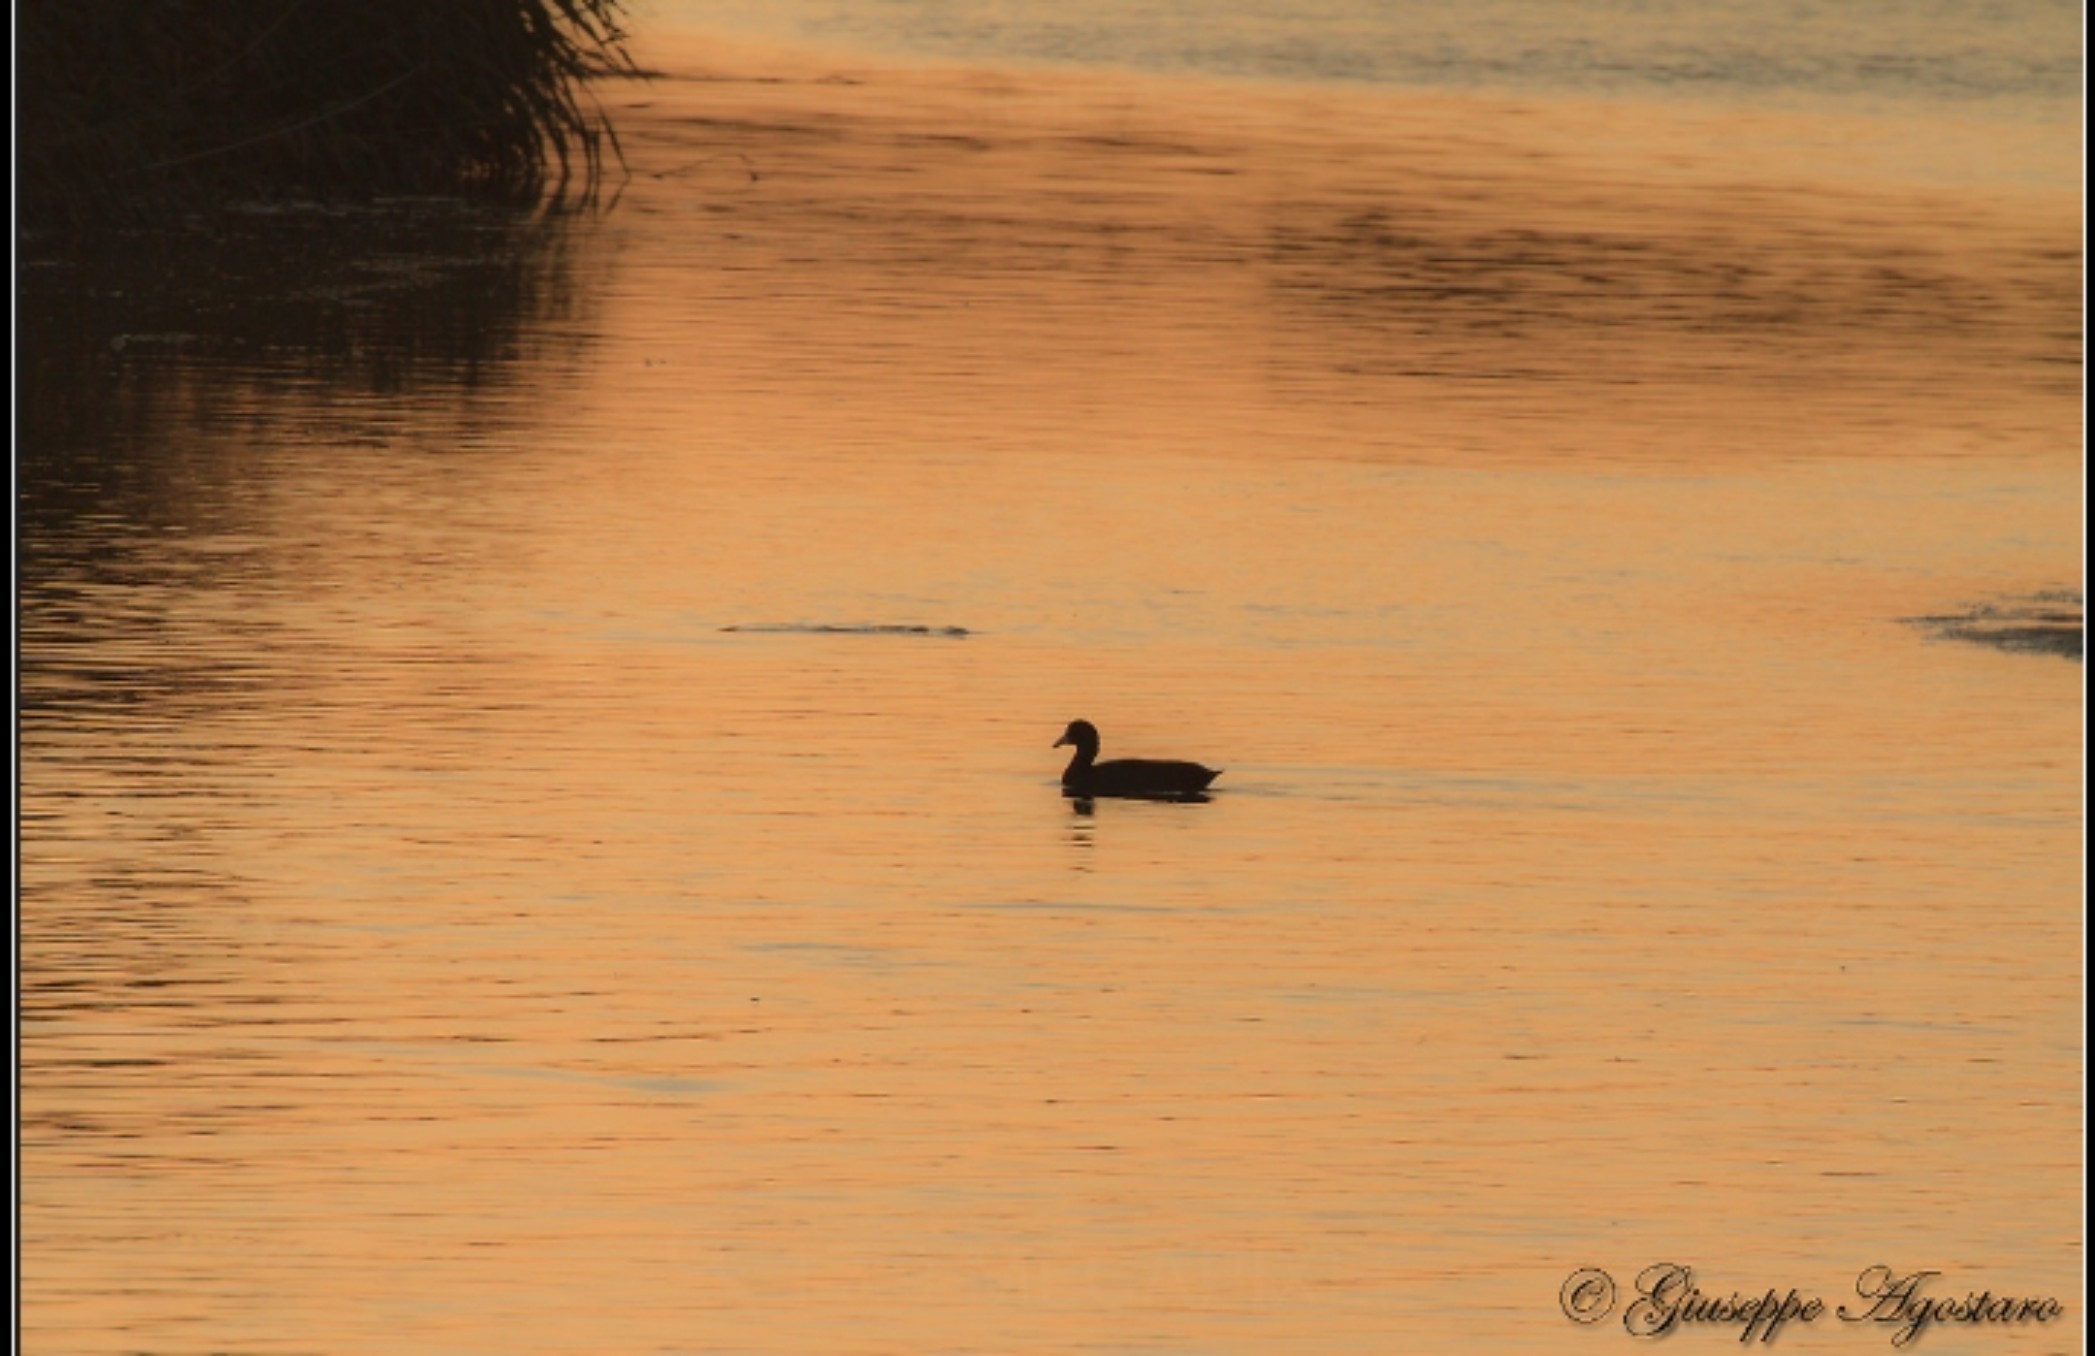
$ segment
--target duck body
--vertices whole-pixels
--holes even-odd
[[[1195,762],[1171,760],[1125,759],[1097,762],[1100,738],[1096,727],[1086,720],[1073,721],[1054,746],[1072,745],[1075,751],[1061,779],[1065,794],[1081,798],[1104,797],[1152,799],[1200,799],[1208,786],[1221,772]]]

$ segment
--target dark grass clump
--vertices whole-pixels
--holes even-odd
[[[25,0],[17,6],[18,201],[23,220],[38,225],[136,222],[165,210],[235,197],[469,194],[519,202],[594,186],[616,141],[603,117],[584,108],[582,82],[594,75],[632,71],[614,0]]]
[[[1929,628],[1943,638],[1983,644],[2011,652],[2047,654],[2084,662],[2084,596],[2080,591],[2059,589],[2041,592],[2026,597],[1975,605],[1960,613],[1905,618],[1908,623]]]

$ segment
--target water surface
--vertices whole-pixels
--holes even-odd
[[[1867,1266],[1942,1270],[1942,1288],[2060,1296],[2053,1325],[1928,1333],[1929,1352],[2070,1351],[2080,1344],[2080,685],[2073,661],[1938,638],[1908,621],[2080,589],[2078,221],[2071,194],[1825,178],[1733,121],[1744,156],[1615,107],[883,64],[712,44],[653,53],[672,78],[608,91],[635,173],[610,211],[530,223],[403,203],[340,222],[293,211],[238,216],[224,310],[167,281],[201,272],[53,250],[26,282],[40,348],[23,463],[23,1331],[27,1349],[70,1352],[1531,1351],[1632,1339],[1568,1323],[1557,1294],[1573,1269],[1691,1262],[1712,1291],[1799,1287],[1840,1303]],[[1065,802],[1051,740],[1081,715],[1119,752],[1225,766],[1208,805]],[[1889,1343],[1826,1321],[1782,1336],[1797,1351]]]

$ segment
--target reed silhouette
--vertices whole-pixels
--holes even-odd
[[[521,201],[568,189],[577,177],[591,189],[616,139],[605,117],[585,107],[583,83],[591,75],[631,70],[616,0],[313,0],[27,0],[16,8],[19,211],[33,225],[153,219],[165,211],[230,195],[467,193]]]

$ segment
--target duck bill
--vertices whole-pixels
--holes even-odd
[[[1072,742],[1066,735],[1058,740],[1050,747],[1059,747],[1068,745]]]

